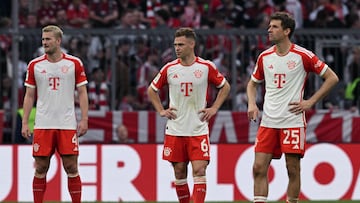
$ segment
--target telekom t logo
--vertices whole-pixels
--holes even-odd
[[[49,87],[50,85],[52,90],[57,90],[57,87],[61,84],[59,83],[60,79],[59,77],[50,77],[49,80]]]
[[[281,88],[283,87],[282,84],[283,84],[287,81],[285,81],[285,76],[287,75],[283,74],[274,74],[274,83],[277,84],[277,88]]]
[[[192,83],[190,82],[184,82],[180,83],[181,92],[185,93],[184,94],[184,96],[190,96],[190,94],[188,93],[192,92],[193,88],[192,90]]]

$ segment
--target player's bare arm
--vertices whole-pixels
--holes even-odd
[[[228,82],[226,81],[224,85],[222,86],[217,95],[216,99],[211,107],[200,110],[199,113],[202,113],[201,121],[209,121],[217,112],[221,106],[228,96],[230,91],[230,86]]]
[[[315,93],[312,97],[307,100],[305,100],[298,102],[293,102],[289,103],[290,106],[289,111],[293,113],[298,114],[302,113],[304,111],[309,110],[313,106],[320,100],[326,96],[334,86],[338,83],[339,79],[338,77],[331,68],[328,68],[324,74],[323,77],[324,81],[320,88]]]
[[[27,87],[26,89],[26,93],[24,99],[23,105],[24,113],[22,121],[22,136],[27,139],[31,136],[30,130],[28,124],[29,116],[34,103],[35,93],[35,88],[31,88]]]
[[[178,110],[174,107],[169,107],[168,109],[164,109],[163,104],[162,106],[161,101],[157,91],[156,91],[150,86],[149,86],[147,91],[149,98],[153,105],[155,109],[160,115],[161,117],[165,117],[169,119],[176,119],[177,115],[176,117],[175,111]]]
[[[248,119],[251,121],[256,121],[257,118],[259,113],[259,110],[257,106],[256,101],[257,83],[251,80],[250,79],[247,86],[247,90],[248,106]]]
[[[81,114],[81,119],[78,125],[78,130],[77,128],[78,136],[82,136],[83,135],[87,132],[88,128],[88,99],[87,90],[85,85],[78,87],[79,98]]]

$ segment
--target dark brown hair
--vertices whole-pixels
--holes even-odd
[[[294,19],[289,13],[285,12],[276,12],[270,16],[270,20],[279,20],[281,21],[281,25],[283,29],[290,29],[289,38],[291,38],[294,32],[295,28],[295,21]]]

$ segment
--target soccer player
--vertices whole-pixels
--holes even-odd
[[[33,135],[33,155],[35,162],[35,172],[33,180],[33,187],[34,203],[42,203],[46,187],[46,177],[50,162],[51,157],[56,150],[61,156],[64,169],[68,177],[68,189],[73,203],[81,203],[81,189],[82,185],[78,169],[78,156],[79,152],[78,137],[83,135],[87,132],[88,126],[88,98],[86,86],[87,80],[83,65],[79,58],[63,53],[60,46],[62,41],[63,32],[59,27],[50,25],[42,28],[42,44],[46,54],[32,60],[28,65],[26,80],[25,81],[26,91],[23,104],[24,112],[22,124],[22,136],[26,138],[30,138],[29,119],[29,115],[34,103],[36,95],[36,113],[34,130]],[[81,117],[78,126],[75,111],[74,92],[77,87],[80,103]]]
[[[272,159],[279,159],[284,152],[289,181],[287,191],[287,203],[297,203],[300,191],[300,159],[304,156],[305,148],[305,134],[306,130],[305,111],[310,109],[320,100],[327,95],[332,88],[337,84],[338,78],[331,68],[310,51],[291,42],[290,40],[295,28],[295,21],[290,15],[284,12],[277,12],[271,16],[268,28],[268,35],[269,39],[274,45],[260,54],[258,58],[253,72],[247,86],[248,106],[248,116],[249,120],[256,120],[259,113],[255,98],[258,84],[265,81],[265,91],[262,120],[258,130],[255,145],[255,159],[253,165],[254,189],[254,202],[261,203],[266,202],[268,194],[268,169]],[[311,71],[322,77],[324,81],[319,89],[309,99],[304,99],[303,96],[306,78]]]
[[[177,58],[163,66],[148,88],[148,95],[156,111],[163,117],[169,118],[166,125],[163,153],[163,159],[171,162],[174,171],[176,192],[180,203],[189,203],[191,198],[187,180],[187,165],[191,162],[194,185],[192,195],[193,203],[204,203],[206,194],[206,169],[210,159],[210,151],[208,122],[217,112],[228,95],[230,90],[230,85],[224,77],[217,69],[214,64],[195,55],[196,33],[190,28],[179,28],[175,33],[174,46]],[[207,108],[206,99],[207,88],[212,84],[219,89],[217,96],[213,104]],[[169,107],[165,109],[160,100],[158,92],[166,84],[169,89]]]

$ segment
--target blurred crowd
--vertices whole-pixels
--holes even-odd
[[[19,23],[20,27],[32,28],[52,24],[57,24],[63,27],[80,28],[90,28],[88,27],[143,29],[168,27],[173,28],[181,26],[188,26],[196,28],[210,28],[214,26],[214,18],[218,13],[225,14],[226,27],[241,28],[255,28],[264,22],[269,15],[276,11],[287,11],[293,14],[297,23],[297,28],[324,27],[348,27],[351,22],[354,15],[359,15],[359,0],[315,0],[311,1],[305,0],[19,0]],[[10,18],[11,14],[11,0],[2,0],[1,16]]]
[[[188,26],[198,29],[212,29],[223,30],[231,28],[242,29],[252,28],[267,29],[269,16],[276,11],[286,11],[292,14],[296,21],[297,28],[339,28],[360,29],[360,0],[212,0],[19,0],[19,28],[37,29],[49,24],[56,24],[64,29],[77,28],[96,28],[138,30],[165,29],[174,29],[184,26]],[[116,65],[115,73],[111,73],[109,58],[109,45],[114,42],[103,36],[70,36],[66,35],[63,46],[65,52],[78,56],[84,62],[89,79],[88,91],[91,110],[110,110],[110,89],[115,87],[115,110],[131,111],[136,110],[150,110],[151,106],[146,97],[146,87],[162,65],[173,59],[172,47],[164,49],[149,45],[149,39],[142,37],[119,37],[116,41]],[[41,46],[41,36],[37,36],[27,40],[23,39],[20,43],[20,47],[25,48],[20,53],[18,73],[13,73],[10,60],[11,54],[11,35],[0,35],[0,48],[1,56],[7,56],[0,61],[2,81],[1,89],[3,99],[2,108],[10,108],[11,86],[11,79],[14,74],[19,74],[19,87],[23,88],[23,79],[27,64],[31,59],[43,53]],[[227,36],[215,35],[208,37],[204,40],[199,52],[206,58],[213,60],[224,75],[228,77],[232,75],[229,69],[230,53],[234,45]],[[237,59],[236,64],[242,67],[237,77],[228,79],[237,81],[236,94],[236,104],[225,104],[224,108],[240,110],[246,110],[245,86],[255,61],[241,61]],[[353,49],[346,60],[346,67],[341,67],[341,78],[345,84],[351,83],[359,77],[360,61],[358,49]],[[8,28],[12,27],[11,16],[12,0],[2,0],[0,12],[0,28]],[[270,46],[266,37],[259,36],[252,42],[248,42],[250,51],[257,50],[253,54],[253,60],[256,54]],[[353,99],[345,104],[356,107],[357,94],[353,94]],[[116,74],[116,85],[111,87],[112,74]],[[21,107],[21,96],[23,92],[19,91],[19,102]],[[166,93],[161,97],[166,104]],[[244,50],[237,50],[238,55],[243,54]],[[358,91],[357,85],[350,93]]]

